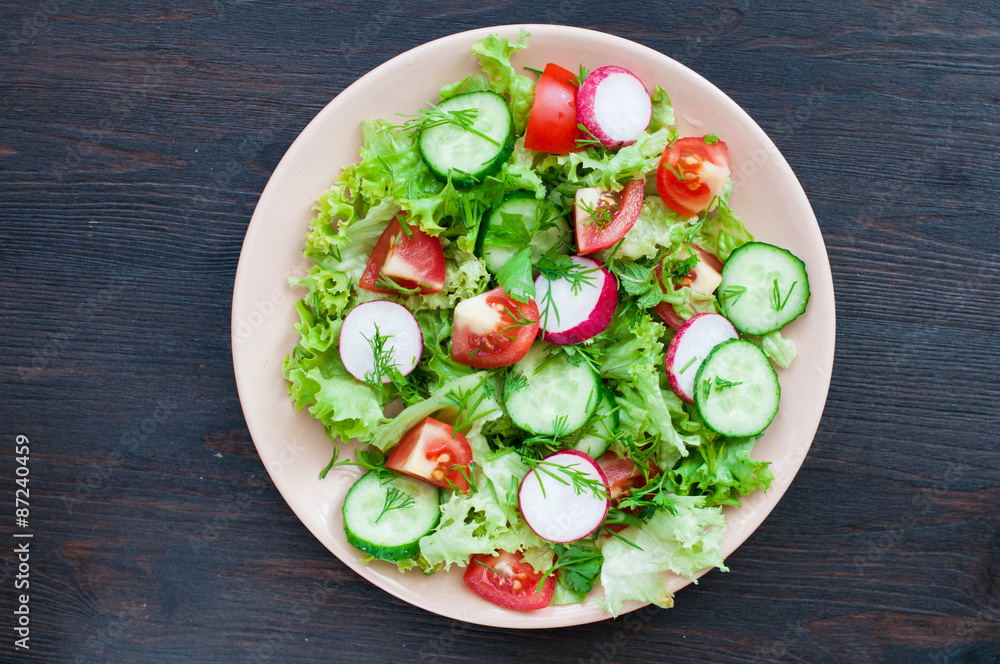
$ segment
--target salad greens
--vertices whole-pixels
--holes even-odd
[[[594,255],[618,278],[620,301],[611,327],[580,345],[554,349],[575,363],[588,362],[615,396],[619,425],[610,441],[612,451],[635,460],[649,477],[645,488],[634,492],[608,519],[627,527],[617,533],[604,528],[593,537],[568,545],[553,545],[534,534],[518,512],[517,487],[533,461],[560,444],[559,439],[542,440],[514,427],[500,400],[507,369],[477,370],[451,360],[452,311],[458,301],[483,293],[496,285],[475,251],[482,218],[514,191],[549,200],[559,217],[571,210],[575,189],[593,186],[616,192],[628,181],[654,173],[666,145],[678,137],[668,94],[658,86],[653,94],[652,123],[634,144],[611,152],[595,146],[566,155],[548,155],[525,149],[521,138],[499,173],[464,191],[434,177],[415,146],[420,120],[397,124],[380,118],[363,122],[360,161],[345,167],[330,190],[320,197],[303,252],[313,261],[305,277],[290,282],[306,291],[298,305],[298,345],[285,361],[284,372],[294,404],[321,421],[334,449],[329,468],[355,462],[341,455],[340,443],[354,439],[387,453],[422,418],[444,411],[468,425],[466,435],[473,450],[472,491],[443,493],[439,527],[420,541],[420,556],[397,563],[401,569],[419,568],[426,573],[467,565],[472,554],[519,550],[537,570],[558,576],[556,602],[582,602],[596,581],[605,589],[604,608],[615,616],[627,599],[673,605],[661,574],[668,571],[689,577],[710,566],[726,570],[720,552],[725,526],[721,506],[739,504],[739,496],[767,487],[772,478],[766,463],[751,458],[754,439],[727,440],[702,425],[696,410],[673,394],[664,375],[664,350],[672,334],[651,309],[667,301],[685,318],[701,311],[717,311],[716,295],[696,296],[680,279],[691,269],[688,248],[693,242],[722,259],[753,238],[728,205],[728,188],[707,213],[688,219],[670,210],[657,196],[647,196],[635,226],[616,246]],[[356,305],[378,297],[398,301],[414,313],[423,333],[424,355],[413,373],[384,385],[359,381],[346,371],[337,351],[342,318]],[[441,240],[447,273],[443,291],[428,295],[375,293],[358,288],[358,280],[383,230],[402,211],[410,224]],[[511,55],[527,46],[524,32],[514,42],[493,35],[474,44],[483,71],[442,88],[441,100],[472,90],[492,90],[507,98],[518,134],[524,133],[536,83],[511,65]],[[534,263],[524,248],[498,276],[499,284],[527,292]],[[795,354],[794,345],[773,332],[758,341],[776,363],[785,367]],[[545,256],[554,270],[569,247],[561,246]],[[403,412],[388,417],[385,406],[402,398]],[[662,259],[664,266],[662,288],[653,269]],[[380,454],[365,454],[366,464],[377,465]]]

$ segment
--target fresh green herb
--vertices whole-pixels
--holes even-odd
[[[413,288],[408,288],[401,285],[391,278],[381,273],[376,280],[375,286],[384,290],[388,290],[400,295],[413,295],[421,293],[421,283]]]
[[[391,372],[399,368],[394,358],[393,349],[388,343],[393,335],[382,335],[376,323],[373,336],[370,338],[362,334],[362,336],[370,346],[373,357],[373,370],[364,374],[364,381],[380,391],[384,389],[385,378],[391,378]]]
[[[745,287],[739,286],[728,286],[720,293],[722,302],[726,306],[735,306],[742,296],[747,290]]]
[[[478,564],[490,571],[504,578],[511,579],[510,575],[506,574],[491,566],[486,564],[475,558],[473,558],[473,562]]]
[[[669,172],[674,175],[676,179],[680,182],[684,182],[686,176],[683,170],[679,165],[675,166],[670,164],[667,160],[662,160],[659,165],[664,168]]]
[[[543,75],[543,71],[539,69],[532,67],[528,66],[524,66],[523,69],[530,71],[540,77]]]
[[[770,305],[773,310],[779,312],[784,308],[792,292],[797,284],[797,280],[793,282],[790,287],[787,294],[782,299],[777,277],[773,282],[773,290],[770,299]]]
[[[568,256],[557,252],[554,246],[552,251],[548,252],[543,256],[535,267],[539,270],[540,275],[550,282],[558,280],[568,281],[573,294],[579,294],[582,290],[584,285],[592,285],[595,280],[594,272],[598,272],[600,268],[594,268],[576,263]],[[553,289],[548,287],[541,299],[541,309],[540,320],[547,322],[554,315],[557,324],[560,320],[558,311],[553,298]]]
[[[500,224],[490,226],[484,239],[485,243],[493,246],[516,247],[520,248],[528,245],[531,241],[536,223],[528,224],[523,215],[500,212]]]
[[[590,493],[599,498],[606,498],[608,494],[608,487],[603,481],[588,474],[574,466],[566,466],[553,462],[526,457],[522,457],[524,462],[534,471],[538,480],[543,496],[545,495],[544,483],[541,476],[544,475],[562,484],[573,487],[575,494]]]
[[[527,302],[536,295],[532,274],[531,253],[530,247],[525,247],[512,257],[497,271],[496,278],[498,283],[509,296],[520,302]]]
[[[698,360],[698,356],[693,356],[683,367],[678,374],[683,375],[686,371],[689,368]]]
[[[526,377],[522,373],[511,370],[505,375],[504,394],[509,395],[514,393],[527,386],[528,382]]]
[[[594,147],[598,148],[602,147],[602,143],[591,130],[581,123],[579,123],[577,127],[579,131],[582,135],[577,138],[575,142],[578,148],[587,148]]]
[[[451,390],[445,396],[445,400],[442,405],[453,405],[457,409],[453,429],[455,437],[463,429],[474,421],[497,411],[496,407],[484,412],[478,412],[479,408],[488,395],[485,386],[490,377],[487,373],[477,386],[468,390],[459,389],[458,391]],[[473,402],[473,397],[478,393],[478,397]]]
[[[389,488],[386,494],[384,504],[379,516],[374,520],[377,524],[383,516],[388,512],[395,509],[400,509],[412,506],[415,502],[414,498],[409,494],[393,486]]]
[[[583,83],[588,76],[589,72],[585,66],[581,64],[578,71],[579,73],[572,78],[572,82],[577,88],[581,87]]]
[[[416,114],[400,114],[401,116],[411,118],[404,123],[404,128],[413,135],[425,130],[444,125],[452,125],[475,135],[491,143],[497,147],[501,147],[498,141],[474,128],[474,122],[478,115],[478,109],[473,108],[445,111],[435,104],[429,109],[422,109]]]
[[[473,473],[472,468],[475,462],[471,462],[467,465],[453,466],[453,469],[457,469],[464,479],[465,479],[471,493],[477,493],[478,490],[473,481],[472,474]],[[465,491],[449,478],[447,476],[445,479],[452,491],[459,493]]]
[[[720,391],[743,384],[742,380],[737,382],[730,381],[719,376],[714,376],[714,387]]]
[[[715,144],[719,142],[719,138],[713,132],[704,136],[704,142],[708,145]]]
[[[591,591],[600,573],[603,557],[601,552],[591,546],[580,543],[558,544],[554,547],[556,555],[552,566],[545,571],[539,581],[537,589],[540,593],[545,580],[552,574],[558,572],[559,576],[559,582],[568,588],[580,594],[585,595]]]

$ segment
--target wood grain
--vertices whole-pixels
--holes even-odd
[[[479,662],[616,662],[1000,663],[1000,361],[1000,215],[995,197],[1000,176],[1000,4],[945,0],[817,3],[710,0],[704,3],[500,3],[152,2],[68,3],[0,3],[0,424],[4,477],[14,477],[13,436],[31,438],[32,519],[31,652],[15,652],[10,630],[16,565],[11,546],[2,546],[0,661],[36,662]],[[295,518],[269,480],[246,429],[235,387],[228,343],[230,300],[242,239],[259,194],[290,142],[329,99],[376,65],[425,41],[469,28],[516,22],[567,23],[628,37],[678,59],[721,87],[769,133],[797,174],[816,211],[829,251],[837,297],[838,338],[833,384],[818,435],[795,483],[759,531],[729,559],[731,573],[714,572],[680,594],[674,611],[644,610],[614,621],[542,632],[482,628],[423,613],[363,581],[326,551]],[[2,520],[2,537],[11,543],[12,520]]]

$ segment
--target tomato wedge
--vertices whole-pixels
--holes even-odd
[[[711,295],[721,282],[722,262],[715,256],[709,253],[699,246],[691,244],[700,259],[687,275],[675,286],[675,290],[683,286],[690,286],[692,293],[702,295]],[[661,302],[653,308],[668,325],[678,331],[686,320],[677,314],[672,304],[668,302]],[[662,275],[662,260],[653,270],[662,290],[666,288]]]
[[[708,209],[714,196],[721,195],[730,175],[728,149],[723,141],[707,144],[704,137],[686,137],[678,139],[664,150],[657,173],[657,190],[666,205],[679,214],[692,217]]]
[[[596,462],[604,473],[609,487],[609,494],[611,505],[617,507],[621,500],[630,495],[632,488],[640,488],[645,485],[646,481],[641,471],[632,459],[619,457],[615,452],[609,451],[597,459]]]
[[[477,368],[494,368],[513,364],[524,357],[537,335],[539,314],[536,303],[531,299],[526,303],[518,302],[505,293],[502,288],[497,288],[475,297],[461,301],[455,308],[452,338],[452,361]]]
[[[463,434],[454,432],[453,427],[428,416],[409,431],[392,450],[386,462],[386,467],[443,488],[466,492],[470,488],[467,477],[469,473],[468,465],[473,459],[470,443]]]
[[[592,253],[611,246],[625,235],[635,223],[642,208],[644,193],[644,183],[642,179],[631,180],[618,194],[612,194],[597,188],[582,188],[577,190],[574,211],[577,248],[580,255]]]
[[[556,64],[548,63],[535,89],[535,94],[525,133],[524,146],[529,149],[556,154],[565,154],[579,149],[577,141],[579,134],[576,109],[576,100],[577,86],[571,72]]]
[[[442,291],[445,280],[445,261],[441,244],[438,238],[429,235],[416,226],[408,226],[405,233],[398,216],[384,230],[374,248],[359,282],[359,287],[369,291],[387,294],[397,294],[402,289],[415,290],[422,294],[436,293]],[[390,288],[386,282],[398,284],[399,289]]]
[[[480,554],[472,556],[463,578],[469,587],[483,598],[505,608],[520,610],[535,610],[545,608],[551,604],[556,584],[556,574],[551,574],[539,585],[542,574],[534,571],[533,567],[524,561],[521,553],[512,553],[500,550],[498,556]]]

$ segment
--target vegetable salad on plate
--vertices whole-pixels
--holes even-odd
[[[534,610],[557,604],[596,601],[614,616],[628,599],[672,606],[665,573],[692,577],[708,567],[725,568],[720,552],[726,525],[721,508],[769,485],[773,475],[751,452],[777,412],[781,388],[774,366],[787,367],[797,351],[779,330],[805,311],[810,291],[804,263],[784,249],[756,241],[729,204],[732,187],[725,135],[681,136],[667,91],[613,62],[590,72],[574,63],[549,63],[542,69],[514,68],[511,57],[528,46],[525,31],[515,42],[492,35],[473,45],[483,71],[442,87],[439,100],[414,114],[364,121],[360,156],[320,199],[303,249],[312,267],[292,283],[307,291],[297,304],[299,343],[283,364],[294,404],[322,422],[333,448],[324,476],[348,464],[364,470],[343,503],[345,535],[362,559],[393,562],[403,573],[462,573],[469,591],[507,609]],[[350,454],[341,445],[356,439]]]

